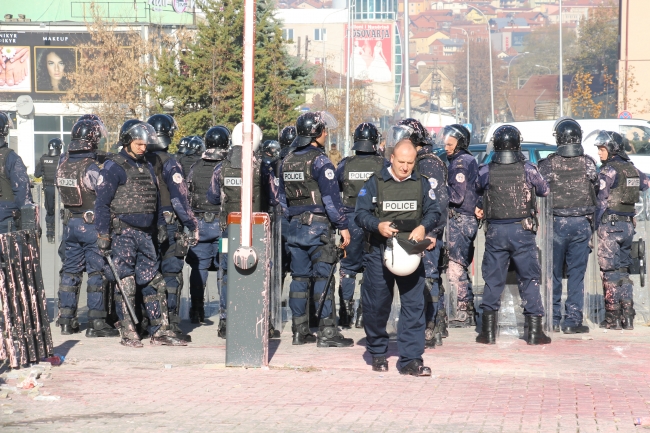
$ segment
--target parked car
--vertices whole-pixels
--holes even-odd
[[[487,145],[483,143],[481,144],[472,144],[468,148],[476,160],[479,165],[481,165],[486,155],[486,151]],[[434,148],[433,150],[436,155],[447,164],[448,162],[446,153],[444,148]]]

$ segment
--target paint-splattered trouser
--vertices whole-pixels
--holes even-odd
[[[482,273],[485,285],[481,308],[485,310],[498,311],[501,303],[501,296],[505,287],[509,263],[512,262],[517,273],[518,287],[525,315],[536,316],[544,316],[544,310],[540,290],[540,276],[541,272],[534,232],[524,229],[519,221],[515,223],[501,224],[489,223],[486,239],[485,251],[482,263]]]
[[[564,327],[573,327],[582,325],[584,300],[584,278],[591,249],[589,244],[592,234],[591,223],[586,216],[564,217],[554,215],[553,254],[553,324],[559,325],[562,317],[561,304],[563,271],[566,262],[568,280],[567,285],[567,298],[565,304],[566,316],[564,322]]]
[[[472,303],[474,298],[471,281],[468,274],[468,268],[473,259],[474,249],[473,245],[477,234],[478,224],[476,217],[473,215],[466,215],[455,212],[453,212],[448,221],[448,241],[447,246],[449,253],[449,261],[448,276],[451,292],[456,292],[459,309],[466,310],[466,306]]]
[[[220,221],[217,217],[211,223],[205,222],[204,218],[198,218],[199,239],[197,244],[190,248],[185,260],[191,266],[190,281],[190,295],[193,301],[200,301],[204,299],[204,294],[210,268],[218,270],[219,264],[219,242],[222,232],[220,226]]]
[[[439,267],[440,255],[444,246],[443,239],[443,232],[437,236],[435,247],[430,250],[425,250],[422,261],[424,264],[426,280],[425,283],[426,321],[430,322],[435,321],[439,310],[444,309],[444,292],[441,293],[440,287],[441,287],[440,269]]]
[[[629,276],[629,267],[632,263],[631,254],[631,249],[634,233],[634,227],[632,222],[619,221],[612,223],[602,223],[597,230],[598,238],[598,261],[604,288],[605,308],[610,311],[616,309],[622,299],[633,299],[633,284]]]

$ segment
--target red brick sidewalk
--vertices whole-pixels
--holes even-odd
[[[401,377],[395,370],[396,346],[391,345],[390,371],[385,374],[372,373],[364,353],[362,329],[343,332],[360,343],[351,349],[321,349],[311,346],[292,347],[288,328],[281,341],[273,342],[270,370],[224,368],[225,341],[217,338],[215,325],[193,329],[194,342],[187,348],[149,347],[139,350],[120,347],[117,340],[86,339],[81,333],[67,340],[56,334],[57,349],[68,357],[62,367],[51,367],[51,377],[37,380],[44,384],[37,393],[61,396],[59,401],[34,401],[28,394],[9,393],[10,399],[0,399],[0,432],[29,431],[118,432],[241,432],[291,431],[302,432],[341,431],[395,432],[633,432],[644,429],[633,425],[633,417],[650,416],[650,328],[638,326],[634,331],[617,332],[596,330],[587,337],[553,334],[553,345],[532,348],[520,340],[502,338],[496,346],[476,345],[472,330],[453,330],[442,348],[426,350],[425,363],[433,368],[434,378]],[[4,387],[17,384],[3,369]]]

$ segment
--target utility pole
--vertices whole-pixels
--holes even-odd
[[[307,63],[308,59],[309,43],[309,38],[307,35],[305,38],[305,60]]]

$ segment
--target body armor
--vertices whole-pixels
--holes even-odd
[[[494,219],[498,220],[507,219],[522,219],[532,217],[535,204],[535,198],[532,190],[527,187],[524,166],[524,162],[518,162],[511,164],[499,164],[491,162],[489,165],[489,187],[485,193],[485,211],[486,219]]]
[[[71,159],[67,156],[59,166],[56,175],[56,179],[61,201],[66,209],[69,209],[74,212],[82,212],[94,209],[95,200],[96,196],[95,192],[87,188],[83,181],[87,168],[96,161],[91,158],[79,158]]]
[[[177,158],[178,162],[181,166],[186,179],[189,175],[192,165],[201,159],[201,154],[194,154],[192,155],[183,155]]]
[[[593,187],[591,183],[587,177],[585,156],[570,157],[570,158],[554,155],[552,155],[548,158],[555,176],[555,181],[550,183],[551,190],[553,195],[553,209],[560,209],[579,208],[586,207],[592,207],[596,205],[596,199]]]
[[[422,206],[421,204],[423,195],[421,179],[418,177],[417,181],[408,180],[401,182],[396,182],[392,178],[385,182],[381,176],[377,176],[377,205],[374,213],[381,222],[388,221],[395,222],[396,220],[409,221],[413,229],[419,225],[422,218]],[[410,231],[400,231],[397,236],[406,240],[410,234]],[[383,241],[383,236],[376,235]]]
[[[344,170],[343,193],[343,205],[348,207],[355,208],[359,191],[370,176],[374,174],[379,178],[384,164],[384,157],[373,155],[371,156],[351,156],[346,162]]]
[[[223,161],[222,165],[220,183],[222,194],[221,214],[226,218],[229,213],[241,211],[241,187],[242,183],[241,154],[241,145],[233,147],[229,158]],[[252,212],[261,212],[261,208],[263,200],[262,195],[260,168],[259,161],[256,157],[253,161],[253,192],[252,196],[253,200],[252,207]]]
[[[200,211],[207,212],[219,213],[220,209],[220,205],[214,205],[207,200],[207,194],[215,167],[220,163],[220,161],[212,160],[205,160],[201,159],[194,167],[192,178],[192,182],[190,184],[190,202],[192,208]]]
[[[314,147],[306,152],[301,154],[290,153],[284,160],[282,167],[286,198],[288,206],[299,206],[322,205],[322,201],[319,187],[317,182],[312,175],[312,167],[314,159],[323,153],[318,149]]]
[[[114,162],[122,167],[126,172],[127,180],[125,184],[118,186],[110,207],[113,214],[151,214],[156,212],[157,208],[157,188],[148,166],[146,165],[138,167],[133,166],[124,156],[118,154],[113,159]]]
[[[4,148],[0,148],[0,200],[5,201],[14,201],[14,196],[10,180],[7,176],[6,169],[6,163],[8,155],[14,151],[7,147],[2,147]]]
[[[161,207],[171,207],[171,200],[169,191],[163,176],[163,170],[164,164],[172,157],[166,152],[147,152],[145,155],[146,160],[151,164],[157,177],[158,187],[160,194],[160,203]]]
[[[42,155],[40,161],[41,165],[43,174],[42,179],[42,184],[45,186],[51,186],[55,185],[55,179],[57,174],[58,156]]]
[[[622,162],[614,161],[616,162],[607,162],[608,165],[614,168],[618,176],[618,182],[617,187],[611,189],[607,201],[607,208],[616,212],[635,213],[635,204],[639,199],[640,178],[638,172],[632,163]]]

